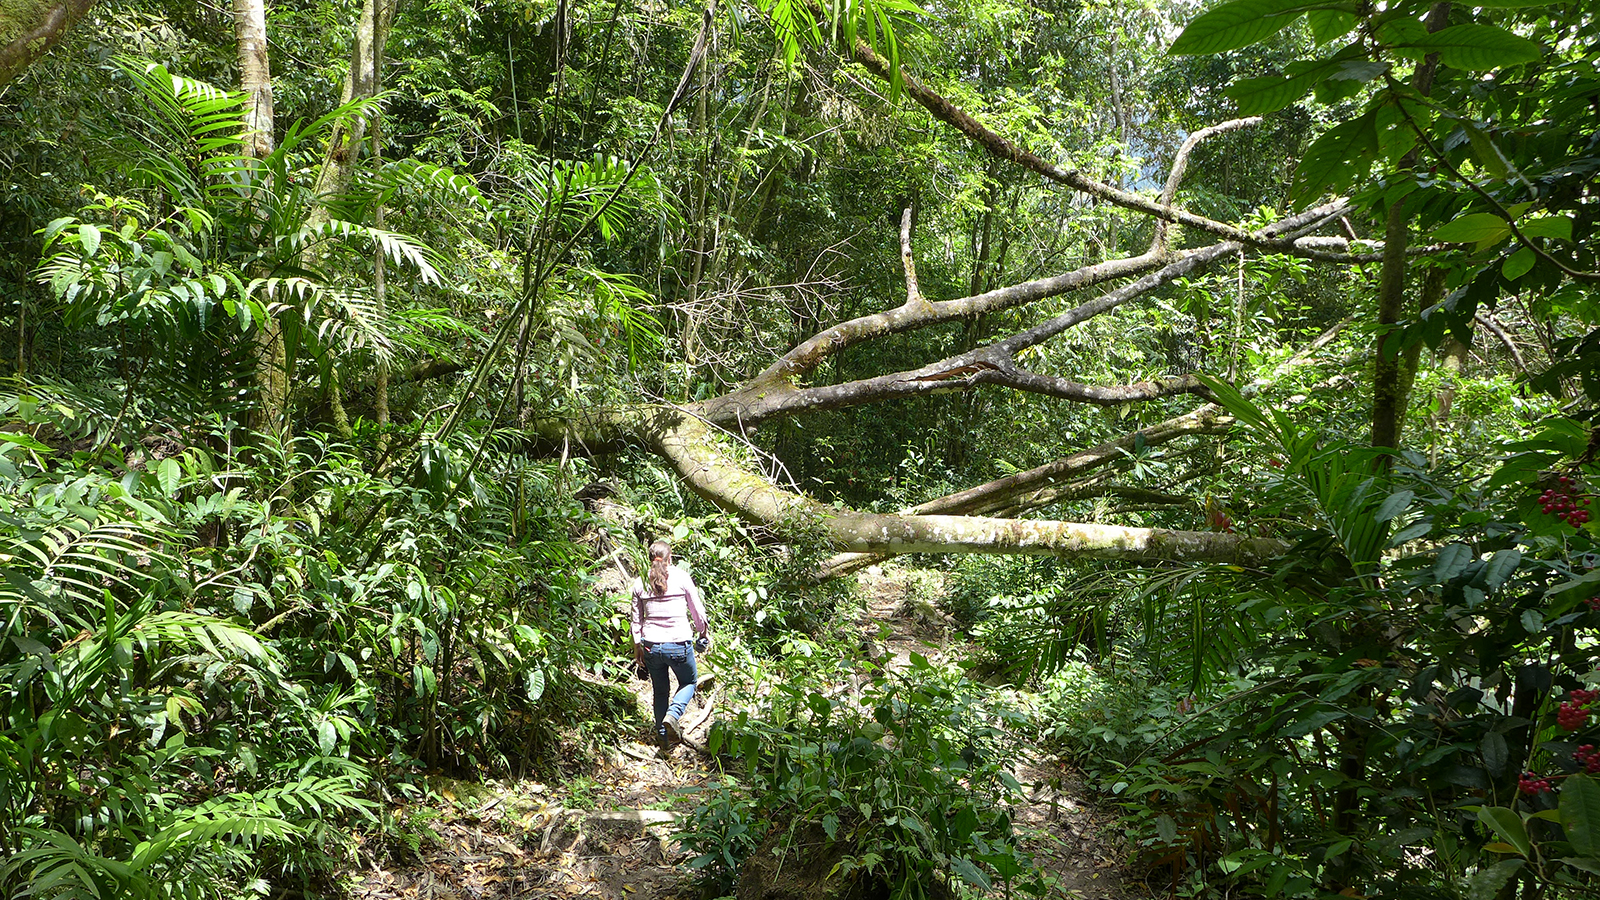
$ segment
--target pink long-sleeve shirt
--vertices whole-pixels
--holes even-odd
[[[701,594],[689,573],[674,565],[668,567],[667,589],[660,595],[654,594],[653,589],[644,579],[635,579],[632,589],[633,600],[630,618],[632,637],[636,644],[690,641],[698,634],[705,634],[708,627]]]

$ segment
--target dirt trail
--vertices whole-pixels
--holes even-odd
[[[1012,773],[1027,791],[1024,801],[1013,808],[1013,823],[1024,837],[1023,847],[1054,880],[1062,896],[1092,900],[1122,900],[1145,894],[1122,883],[1117,846],[1109,842],[1113,817],[1086,805],[1074,771],[1060,760],[1036,752],[1019,761]],[[868,603],[862,621],[863,639],[888,658],[880,660],[891,666],[906,666],[913,651],[938,663],[953,653],[968,654],[972,648],[961,643],[959,629],[955,621],[925,598],[939,591],[921,583],[927,573],[873,566],[856,576]]]
[[[363,900],[481,900],[582,897],[622,900],[688,900],[699,896],[686,854],[673,839],[677,818],[692,809],[697,791],[713,777],[709,759],[683,744],[665,753],[656,745],[634,742],[604,753],[587,774],[558,787],[528,782],[476,785],[441,780],[434,790],[449,802],[434,810],[408,812],[419,850],[404,864],[380,864],[349,874],[349,896]],[[1058,761],[1040,758],[1021,761],[1015,772],[1029,794],[1013,811],[1014,822],[1025,837],[1025,847],[1056,881],[1059,896],[1095,900],[1122,900],[1133,895],[1119,880],[1115,849],[1101,838],[1110,821],[1080,801],[1072,773]],[[959,633],[947,616],[918,598],[927,595],[911,582],[914,573],[873,569],[859,576],[868,602],[860,624],[865,647],[888,665],[905,665],[914,651],[936,660],[957,648]],[[714,687],[698,696],[685,719],[689,737],[703,743],[722,699]],[[650,708],[649,682],[632,682],[641,711]],[[701,669],[715,671],[714,659]]]

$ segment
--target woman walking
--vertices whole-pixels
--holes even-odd
[[[663,740],[682,738],[680,720],[694,695],[696,682],[695,650],[697,642],[704,649],[708,628],[702,596],[689,573],[672,564],[671,545],[660,539],[649,546],[650,567],[645,577],[634,579],[631,629],[636,661],[647,669],[652,680],[656,735]],[[668,671],[676,677],[678,688],[669,698]]]

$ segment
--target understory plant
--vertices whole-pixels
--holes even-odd
[[[959,883],[984,891],[1002,885],[1040,894],[1044,883],[1020,845],[1007,807],[1023,791],[1013,771],[1021,748],[1016,733],[1023,714],[991,697],[957,668],[938,666],[914,652],[906,669],[880,669],[855,697],[783,683],[773,690],[768,708],[759,717],[746,711],[716,727],[708,746],[741,762],[747,774],[742,783],[726,781],[696,808],[683,836],[694,856],[689,865],[705,870],[713,886],[726,890],[752,855],[765,852],[803,867],[817,864],[794,860],[801,844],[820,840],[834,876],[861,889],[886,891],[896,899],[955,895]],[[761,827],[750,815],[761,809]]]
[[[1153,576],[1147,584],[1160,609],[1147,636],[1153,648],[1183,646],[1195,659],[1183,666],[1151,649],[1145,664],[1164,687],[1149,692],[1149,709],[1130,720],[1115,699],[1127,688],[1112,675],[1108,691],[1061,692],[1061,714],[1086,726],[1059,729],[1055,737],[1078,749],[1112,800],[1122,806],[1142,864],[1163,873],[1182,894],[1242,891],[1265,896],[1307,897],[1341,891],[1400,896],[1474,896],[1589,888],[1600,866],[1594,759],[1594,642],[1600,619],[1593,564],[1596,532],[1582,514],[1595,473],[1585,459],[1587,431],[1561,419],[1518,447],[1498,472],[1478,483],[1458,484],[1430,473],[1420,457],[1398,456],[1388,468],[1371,465],[1377,454],[1329,441],[1219,385],[1217,395],[1279,465],[1261,487],[1262,507],[1307,523],[1276,568],[1264,572],[1214,566],[1188,577]],[[1194,621],[1254,639],[1222,644],[1182,640]]]

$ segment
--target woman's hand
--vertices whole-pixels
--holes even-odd
[[[637,666],[644,666],[645,662],[645,650],[642,644],[634,643],[634,650],[635,660]]]

